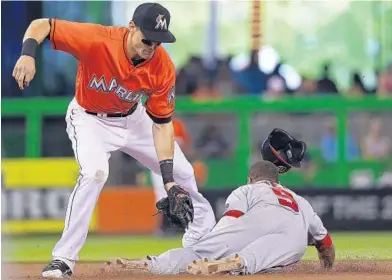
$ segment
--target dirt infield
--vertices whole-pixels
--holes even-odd
[[[304,261],[296,266],[278,273],[248,276],[241,277],[241,279],[245,278],[250,279],[278,279],[301,280],[306,279],[319,280],[336,280],[340,279],[349,280],[353,279],[358,280],[365,280],[392,279],[392,261],[347,261],[337,262],[335,266],[328,274],[319,270],[318,263],[314,262],[308,262]],[[145,280],[152,279],[156,280],[163,279],[187,279],[191,280],[195,279],[206,278],[204,277],[186,275],[174,276],[155,276],[131,272],[126,272],[108,273],[103,270],[104,265],[100,263],[83,263],[77,265],[73,279],[82,280],[129,280],[138,279]],[[18,280],[30,279],[29,280],[41,279],[40,274],[43,264],[2,264],[2,275],[1,279]],[[231,276],[213,276],[208,278],[209,280],[225,279]]]

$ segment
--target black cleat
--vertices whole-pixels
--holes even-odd
[[[68,265],[64,262],[60,260],[53,260],[52,262],[45,266],[43,270],[42,271],[42,277],[47,278],[63,278],[72,276],[72,272]]]

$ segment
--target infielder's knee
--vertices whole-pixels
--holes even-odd
[[[88,181],[91,183],[97,184],[104,185],[108,178],[109,173],[109,169],[107,165],[107,167],[100,166],[100,167],[91,168],[83,170],[82,168],[81,173],[83,175],[83,179]]]

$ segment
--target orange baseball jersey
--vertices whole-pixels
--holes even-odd
[[[125,113],[144,97],[148,96],[146,107],[148,113],[157,118],[169,118],[173,113],[175,100],[175,80],[176,74],[174,65],[168,54],[162,46],[157,47],[154,56],[149,60],[134,66],[126,51],[129,30],[123,27],[105,26],[96,24],[72,22],[58,19],[51,19],[50,41],[53,49],[67,52],[79,60],[76,81],[76,100],[86,110],[98,113]]]

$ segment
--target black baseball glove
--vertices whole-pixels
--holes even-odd
[[[158,201],[156,204],[158,211],[164,213],[167,217],[170,223],[178,227],[183,229],[187,228],[189,223],[193,222],[194,214],[194,210],[191,198],[190,199],[189,193],[184,190],[178,185],[175,185],[167,191],[168,196]]]

